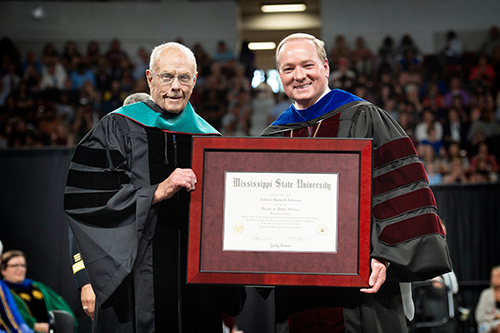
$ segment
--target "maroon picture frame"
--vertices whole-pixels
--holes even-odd
[[[207,284],[324,286],[367,287],[370,271],[370,236],[372,181],[372,139],[308,138],[238,138],[194,136],[192,144],[192,168],[197,176],[196,190],[191,193],[189,226],[187,282]],[[226,171],[239,172],[281,172],[314,173],[338,173],[338,249],[336,253],[318,253],[234,251],[223,251],[223,243],[225,175]]]

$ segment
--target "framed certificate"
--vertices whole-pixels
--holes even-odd
[[[202,137],[196,135],[193,139],[192,168],[197,176],[196,190],[191,193],[189,230],[187,282],[247,285],[282,285],[367,287],[370,270],[370,237],[372,170],[372,139],[242,138]]]

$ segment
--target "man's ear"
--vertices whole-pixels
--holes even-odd
[[[196,72],[194,76],[193,85],[194,87],[196,85],[198,74],[198,72]]]
[[[153,74],[148,68],[146,71],[146,77],[149,88],[151,89],[152,83],[153,78],[154,80]]]

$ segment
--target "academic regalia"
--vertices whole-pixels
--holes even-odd
[[[34,328],[35,323],[40,322],[45,323],[49,323],[49,311],[54,310],[62,310],[67,312],[73,319],[76,333],[78,329],[78,322],[69,304],[59,295],[49,287],[43,283],[38,281],[34,281],[30,279],[25,279],[22,283],[18,284],[12,283],[5,281],[6,284],[10,289],[18,310],[24,321],[29,327]]]
[[[76,148],[70,167],[65,195],[65,210],[82,255],[84,264],[97,298],[95,332],[222,332],[222,312],[234,316],[240,309],[239,289],[233,288],[224,289],[218,286],[186,285],[186,265],[188,211],[190,195],[183,189],[171,198],[151,206],[157,185],[167,178],[177,168],[191,168],[191,135],[220,135],[217,131],[196,114],[189,103],[180,114],[172,114],[163,110],[151,100],[124,106],[104,117],[85,137]]]
[[[284,287],[276,287],[277,322],[288,319],[290,332],[332,332],[332,327],[337,326],[334,332],[406,332],[406,321],[402,304],[399,283],[432,278],[451,270],[451,261],[433,194],[429,187],[424,167],[419,160],[412,142],[395,120],[382,109],[347,92],[335,88],[309,108],[298,111],[293,104],[272,124],[262,132],[263,136],[355,138],[373,138],[373,171],[371,257],[389,262],[386,281],[378,292],[372,295],[361,293],[358,288]],[[312,328],[310,323],[326,325]]]
[[[14,298],[8,287],[3,280],[0,280],[0,332],[31,333],[34,331],[23,321],[21,314],[17,308]]]

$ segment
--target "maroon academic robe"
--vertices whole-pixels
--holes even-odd
[[[263,136],[354,138],[373,138],[373,187],[371,241],[371,257],[384,260],[390,263],[387,272],[387,279],[378,293],[371,295],[361,293],[358,288],[292,287],[279,287],[275,289],[277,322],[288,320],[289,331],[293,333],[300,332],[368,332],[373,333],[406,332],[406,324],[400,292],[399,283],[429,279],[451,270],[451,260],[433,194],[429,186],[425,170],[416,153],[413,143],[396,121],[383,110],[372,104],[340,90],[333,90],[313,106],[304,110],[297,110],[292,106],[284,113],[282,118],[264,130]]]

